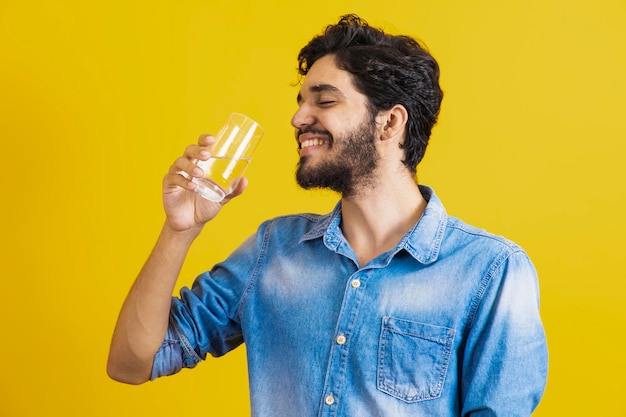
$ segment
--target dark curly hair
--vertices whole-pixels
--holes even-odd
[[[369,111],[373,118],[381,111],[388,110],[397,104],[403,105],[408,113],[406,138],[401,146],[405,152],[404,164],[415,175],[417,165],[424,156],[432,129],[437,120],[443,95],[439,82],[439,67],[436,61],[426,49],[416,40],[408,36],[387,34],[383,30],[371,27],[367,22],[356,15],[350,14],[341,17],[337,24],[327,26],[323,33],[313,38],[300,52],[298,56],[300,75],[305,76],[316,61],[325,55],[334,54],[337,67],[352,74],[356,89],[367,97]]]

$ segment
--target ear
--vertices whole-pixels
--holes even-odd
[[[380,128],[380,136],[381,140],[387,140],[397,138],[401,143],[404,139],[405,128],[408,118],[408,113],[406,109],[403,105],[397,104],[390,109],[385,111],[381,111],[377,117],[377,121]]]

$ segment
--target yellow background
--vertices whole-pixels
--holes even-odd
[[[422,39],[441,63],[445,102],[424,163],[417,169],[420,182],[434,186],[450,214],[519,242],[529,253],[541,274],[542,312],[549,340],[550,374],[546,395],[535,416],[625,416],[623,393],[626,365],[622,335],[626,321],[625,285],[626,193],[623,183],[626,152],[626,2],[622,0],[568,1],[551,0],[399,1],[346,0],[186,1],[38,1],[0,0],[0,170],[1,272],[0,416],[102,416],[171,415],[244,416],[249,414],[244,348],[175,376],[137,387],[114,383],[104,374],[108,343],[121,302],[153,244],[163,220],[159,182],[171,163],[200,133],[216,131],[231,110],[251,114],[266,128],[266,138],[248,172],[251,187],[209,226],[192,250],[179,284],[190,284],[195,275],[223,258],[264,219],[289,212],[330,210],[337,197],[329,192],[302,192],[294,185],[293,172],[297,156],[289,120],[296,107],[296,57],[300,47],[341,14],[355,11],[374,25]]]

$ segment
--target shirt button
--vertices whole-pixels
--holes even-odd
[[[332,393],[325,398],[325,403],[330,406],[331,405],[333,405],[335,401],[333,394]]]
[[[346,340],[346,338],[344,334],[339,334],[341,335],[337,336],[336,341],[337,344],[341,345],[345,344]]]
[[[351,286],[356,289],[360,287],[361,283],[359,279],[355,279],[351,281]]]

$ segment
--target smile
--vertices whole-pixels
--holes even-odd
[[[315,146],[323,145],[327,143],[327,140],[323,139],[315,138],[311,139],[309,139],[302,142],[301,143],[300,148],[303,149],[310,147]]]

